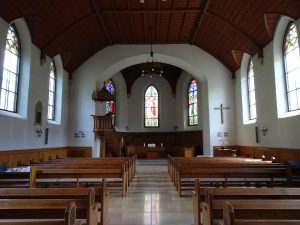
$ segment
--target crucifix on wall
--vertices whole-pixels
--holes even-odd
[[[224,122],[223,114],[223,110],[226,110],[231,108],[229,107],[224,107],[223,104],[220,104],[220,107],[213,108],[216,110],[220,110],[221,120],[221,124],[225,123]]]

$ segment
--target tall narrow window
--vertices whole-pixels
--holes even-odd
[[[292,22],[290,22],[287,28],[284,40],[283,49],[284,54],[285,72],[286,87],[288,106],[288,110],[291,111],[300,110],[300,56],[299,41],[295,24]]]
[[[56,92],[57,80],[55,64],[54,63],[52,59],[50,66],[49,86],[49,90],[48,105],[48,120],[55,120],[56,99]]]
[[[152,85],[148,87],[145,93],[145,127],[158,127],[159,125],[159,105],[158,107],[159,101],[159,95],[157,89],[153,86]]]
[[[196,79],[195,81],[194,79],[190,81],[188,89],[188,124],[189,126],[193,126],[198,124],[198,105],[197,94],[198,92]]]
[[[256,104],[255,87],[255,76],[253,67],[253,63],[251,59],[249,60],[247,77],[248,97],[248,101],[249,113],[249,119],[251,120],[255,120],[257,117],[256,108]]]
[[[4,55],[4,59],[2,76],[2,80],[0,96],[0,109],[3,110],[13,112],[17,112],[18,89],[19,77],[20,52],[20,42],[17,30],[13,23],[9,28],[7,34],[6,41],[6,45]]]
[[[108,113],[112,113],[112,122],[114,126],[115,124],[115,110],[116,102],[114,101],[106,101],[106,105],[105,103],[106,109],[106,114]],[[115,95],[115,87],[113,82],[110,78],[110,80],[108,80],[105,84],[106,89],[112,94]]]

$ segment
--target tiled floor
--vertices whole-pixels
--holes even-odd
[[[108,224],[113,225],[189,225],[193,224],[193,217],[192,200],[191,196],[179,198],[171,181],[167,172],[167,162],[159,160],[159,161],[151,163],[151,161],[143,161],[139,160],[137,164],[137,173],[129,188],[128,196],[124,198],[112,194],[110,197],[109,206]]]

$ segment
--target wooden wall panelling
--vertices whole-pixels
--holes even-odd
[[[7,160],[8,162],[7,156],[8,155],[4,152],[0,151],[0,164],[3,165],[7,165]]]
[[[10,167],[14,167],[18,165],[27,165],[31,163],[37,163],[41,161],[47,161],[51,159],[71,157],[75,155],[78,157],[78,156],[83,157],[90,157],[92,152],[91,147],[57,147],[55,148],[50,148],[32,149],[14,150],[0,151],[0,164],[2,164],[6,165]],[[72,154],[68,154],[68,153],[72,152]],[[80,153],[75,153],[78,152]]]
[[[248,158],[253,158],[254,156],[254,148],[250,146],[238,146],[239,151],[239,155],[241,156],[250,157]]]
[[[281,150],[280,153],[280,158],[282,162],[291,161],[296,161],[297,159],[297,153],[299,156],[300,151],[293,150],[289,150],[285,149],[286,150]],[[299,157],[298,160],[300,160]]]
[[[199,155],[203,153],[203,142],[202,131],[189,131],[187,132],[152,132],[118,133],[124,137],[124,142],[126,146],[131,145],[142,146],[146,143],[154,143],[159,147],[163,142],[163,146],[166,148],[166,152],[174,156],[182,156],[184,155],[183,151],[183,147],[190,147],[195,146],[195,155]]]
[[[300,149],[280,148],[256,147],[258,146],[239,146],[239,155],[242,156],[251,157],[251,154],[253,158],[261,158],[263,154],[264,155],[266,156],[266,160],[272,160],[272,157],[275,157],[275,161],[274,159],[273,162],[283,162],[299,160],[300,162]]]
[[[64,157],[92,157],[92,148],[88,146],[77,147],[73,146],[69,146],[68,148],[67,155],[64,155]]]

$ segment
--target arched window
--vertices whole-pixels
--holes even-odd
[[[283,50],[285,69],[286,90],[288,106],[288,111],[294,111],[300,109],[300,56],[299,41],[295,24],[296,23],[290,22],[287,27],[286,33],[285,34],[283,46]]]
[[[255,120],[257,117],[256,108],[256,104],[255,87],[255,76],[254,72],[252,59],[250,59],[249,62],[248,66],[247,79],[248,98],[249,115],[249,119],[251,120]]]
[[[154,86],[152,86],[152,85],[148,87],[145,93],[145,127],[158,127],[159,125],[159,105],[158,107],[159,101],[159,94],[157,90]]]
[[[53,59],[50,64],[50,68],[49,83],[49,90],[48,95],[49,93],[48,102],[48,117],[47,115],[48,120],[55,120],[56,104],[57,85],[57,78],[55,65]]]
[[[198,124],[198,105],[197,94],[198,92],[196,79],[195,81],[194,79],[190,81],[188,89],[188,124],[189,126],[193,126]]]
[[[112,113],[112,122],[114,126],[115,124],[115,113],[116,101],[106,101],[105,107],[106,111],[106,115],[108,113]],[[112,94],[115,95],[115,87],[113,82],[110,78],[110,80],[106,81],[105,86],[108,91]]]
[[[3,110],[13,112],[17,112],[17,105],[19,86],[19,77],[20,51],[21,49],[19,36],[16,27],[12,23],[8,30],[6,38],[6,44],[4,56],[3,70],[2,75],[2,80],[0,96],[0,109]]]

